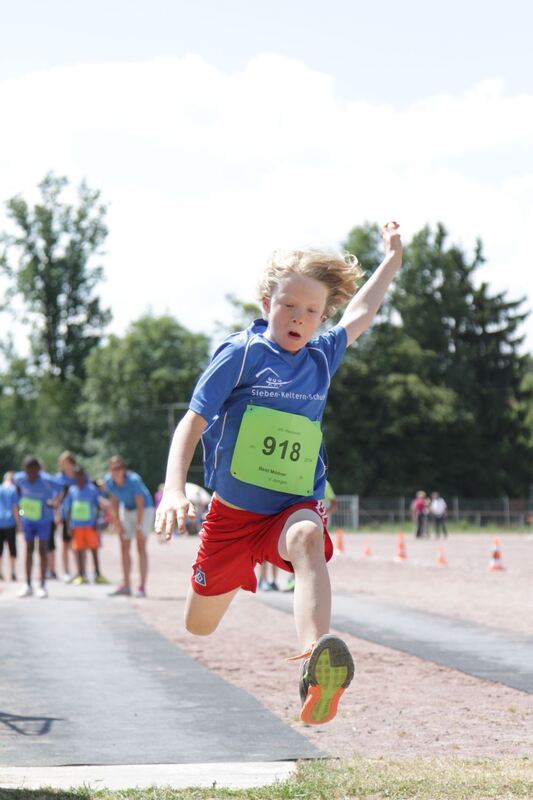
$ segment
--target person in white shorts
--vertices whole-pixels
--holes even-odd
[[[135,597],[145,597],[148,570],[147,539],[154,528],[155,510],[153,498],[140,476],[136,473],[127,469],[127,465],[121,456],[113,456],[109,462],[109,470],[104,479],[105,488],[110,493],[111,508],[114,525],[120,536],[123,577],[123,583],[112,592],[112,596],[131,595],[130,577],[131,573],[131,543],[135,538],[139,559],[140,582]]]

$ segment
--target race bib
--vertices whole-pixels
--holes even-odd
[[[36,522],[42,520],[42,501],[38,499],[26,497],[20,499],[20,511],[22,516],[27,520]]]
[[[72,502],[71,519],[78,522],[89,522],[91,519],[91,511],[90,504],[88,501],[76,500]]]
[[[248,405],[242,419],[231,462],[231,474],[243,482],[276,491],[305,497],[313,495],[316,467],[322,439],[322,434],[319,422],[313,422],[304,416],[276,410],[262,406]]]

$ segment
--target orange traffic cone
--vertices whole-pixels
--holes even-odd
[[[363,557],[369,558],[372,555],[370,545],[369,547],[368,541],[365,541],[365,542],[362,553]]]
[[[489,571],[505,571],[505,568],[502,562],[502,558],[500,548],[500,539],[497,537],[493,539],[493,548],[488,568]]]
[[[438,547],[437,550],[436,566],[447,566],[448,563],[445,557],[444,551],[444,547]]]
[[[338,553],[343,553],[345,552],[343,536],[343,530],[338,528],[336,532],[335,551]]]
[[[405,561],[407,558],[407,554],[404,539],[404,533],[399,533],[398,537],[397,552],[395,560],[398,561]]]

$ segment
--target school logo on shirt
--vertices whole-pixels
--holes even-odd
[[[197,566],[194,577],[195,582],[204,587],[206,587],[206,576],[204,572],[198,567]]]
[[[255,385],[254,388],[274,389],[278,389],[282,386],[290,383],[293,381],[283,381],[277,372],[271,368],[265,368],[256,374],[255,378],[259,379],[260,383]]]

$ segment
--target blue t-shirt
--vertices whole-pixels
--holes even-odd
[[[232,504],[256,513],[274,514],[303,499],[299,496],[275,491],[242,482],[231,475],[230,466],[236,439],[244,411],[249,403],[305,416],[312,421],[321,422],[331,378],[340,364],[348,343],[344,327],[337,326],[308,342],[306,346],[293,355],[264,336],[267,326],[266,320],[257,320],[245,330],[230,336],[218,347],[208,367],[199,380],[189,404],[190,409],[204,418],[209,423],[202,437],[204,452],[205,485]],[[322,445],[317,463],[312,498],[319,500],[324,497],[326,476],[325,451]]]
[[[101,495],[100,490],[88,481],[82,489],[76,485],[70,487],[64,501],[63,506],[65,514],[70,513],[70,527],[74,529],[80,527],[95,527],[99,509],[98,499]]]
[[[35,481],[30,481],[24,471],[15,473],[13,480],[19,490],[21,498],[28,498],[38,500],[42,503],[42,513],[40,519],[31,520],[35,522],[53,522],[54,509],[51,506],[47,505],[47,501],[54,499],[61,493],[63,487],[61,483],[46,472],[41,471]]]
[[[112,494],[118,498],[120,503],[130,510],[135,509],[135,497],[141,496],[144,500],[144,504],[145,508],[149,508],[154,507],[154,502],[151,494],[138,474],[128,470],[125,477],[125,481],[123,486],[118,486],[113,479],[111,473],[107,473],[104,478],[104,482],[107,490]]]
[[[0,529],[12,528],[16,526],[16,521],[13,512],[13,506],[18,504],[18,493],[15,485],[2,483],[0,486]]]
[[[77,484],[75,478],[71,478],[61,471],[60,471],[54,476],[56,480],[60,482],[64,489],[67,489]],[[65,511],[65,505],[64,500],[61,504],[60,509],[61,517],[64,521],[66,512]]]

